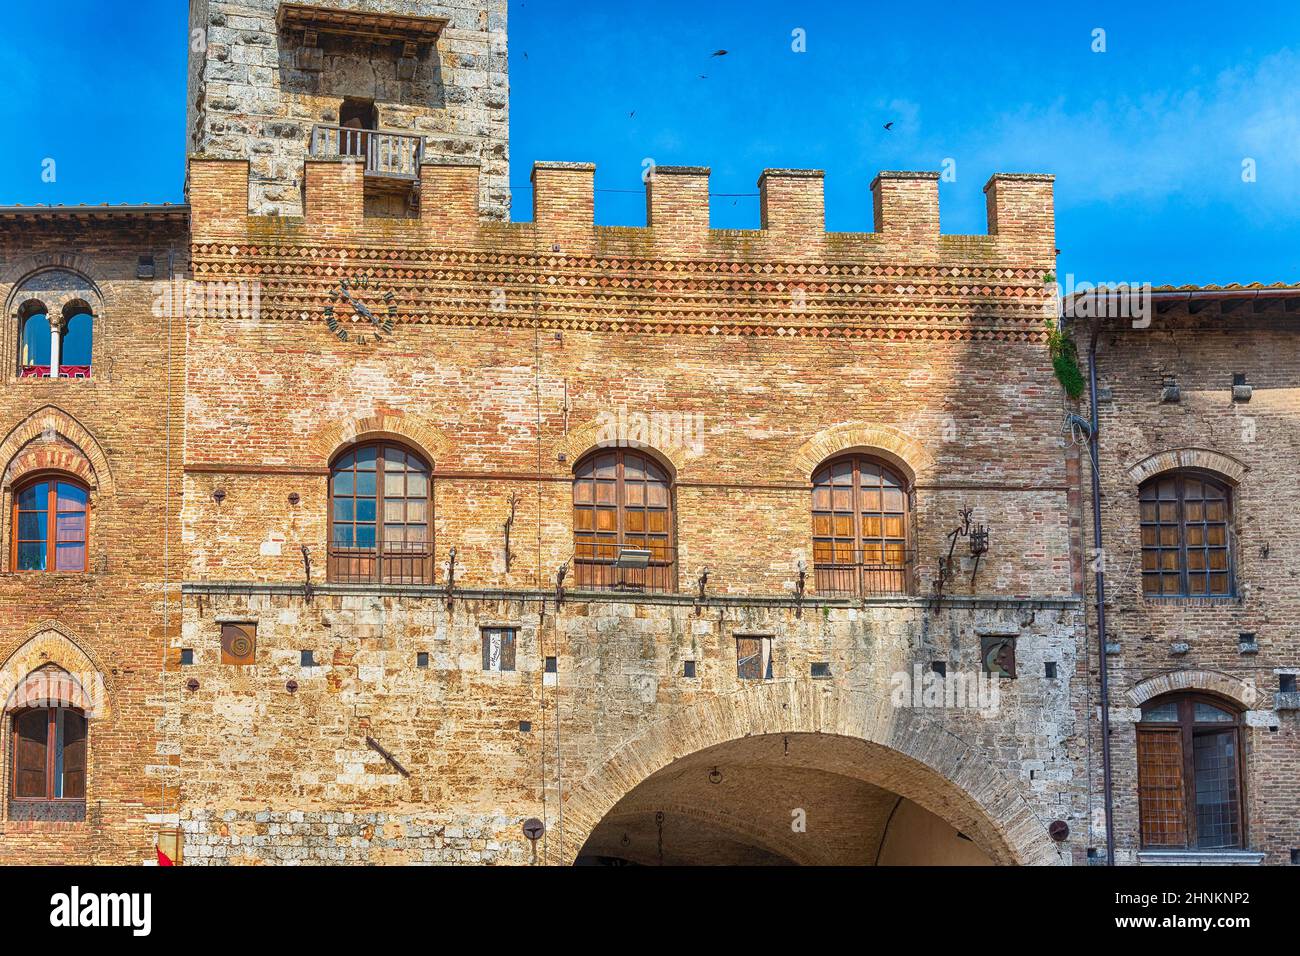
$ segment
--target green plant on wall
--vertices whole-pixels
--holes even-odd
[[[1070,398],[1078,398],[1083,392],[1085,385],[1084,377],[1079,365],[1077,347],[1075,342],[1063,332],[1055,321],[1049,319],[1046,323],[1048,335],[1048,343],[1052,362],[1056,377]]]

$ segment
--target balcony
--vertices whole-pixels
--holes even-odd
[[[832,551],[828,548],[824,560],[820,543],[814,564],[814,587],[818,595],[828,597],[873,597],[911,594],[913,589],[915,552],[908,550],[895,550],[891,545],[884,553],[879,547],[865,551],[836,547]]]
[[[676,549],[663,544],[636,545],[628,544],[621,545],[589,542],[577,542],[573,559],[573,588],[578,591],[606,591],[640,593],[648,592],[671,593],[677,590]]]
[[[424,153],[424,140],[422,136],[395,132],[316,124],[311,131],[310,154],[313,158],[324,159],[353,158],[359,163],[364,161],[364,175],[368,181],[410,184],[418,182]]]

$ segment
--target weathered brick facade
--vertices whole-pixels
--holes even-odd
[[[1293,293],[1209,290],[1157,293],[1159,308],[1149,322],[1105,319],[1098,340],[1099,405],[1104,546],[1105,551],[1117,861],[1139,860],[1139,819],[1135,732],[1141,704],[1169,691],[1196,690],[1215,695],[1244,711],[1244,780],[1246,847],[1272,864],[1290,863],[1291,848],[1300,846],[1295,770],[1300,763],[1295,710],[1277,710],[1281,674],[1297,674],[1297,644],[1288,620],[1296,589],[1290,561],[1300,531],[1289,496],[1297,453],[1294,336],[1289,317]],[[1144,596],[1141,581],[1138,493],[1145,480],[1182,471],[1207,473],[1232,488],[1230,529],[1236,594],[1229,598],[1173,599]],[[1233,374],[1244,373],[1252,394],[1233,399]],[[1093,792],[1101,794],[1099,762],[1094,761]],[[1169,381],[1177,384],[1178,401],[1164,388]],[[1090,667],[1096,672],[1097,650],[1089,648]],[[1099,756],[1100,740],[1094,732],[1091,749]]]

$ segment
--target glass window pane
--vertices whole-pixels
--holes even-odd
[[[19,512],[18,540],[39,541],[44,541],[46,536],[47,512]]]
[[[63,482],[57,484],[57,510],[61,512],[82,512],[86,509],[87,497],[87,492],[78,486]]]
[[[48,507],[47,500],[49,485],[45,482],[39,482],[22,490],[18,496],[18,503],[20,510],[44,510]]]
[[[395,498],[400,498],[405,496],[405,476],[403,472],[398,472],[386,471],[384,477],[384,493],[386,497]]]
[[[1231,848],[1239,846],[1239,814],[1237,782],[1236,732],[1230,731],[1194,735],[1193,754],[1195,777],[1195,800],[1197,820],[1197,841],[1200,848]]]
[[[358,471],[356,477],[356,493],[358,497],[375,497],[377,485],[376,474],[374,471]]]
[[[56,541],[61,542],[82,542],[85,538],[85,514],[60,514],[56,520]]]
[[[350,498],[336,498],[334,504],[334,517],[335,521],[349,522],[354,520],[354,500]]]
[[[354,476],[351,471],[335,473],[333,484],[334,495],[349,495],[353,494],[354,488]]]
[[[92,364],[92,316],[86,313],[81,313],[72,316],[68,319],[62,339],[60,361],[61,365],[79,365],[88,366]]]
[[[376,527],[373,525],[360,525],[356,527],[355,546],[363,548],[374,548],[376,545]]]
[[[1177,722],[1178,718],[1178,701],[1167,701],[1162,703],[1145,706],[1142,710],[1142,717],[1144,721],[1157,722]]]
[[[377,507],[375,499],[371,498],[358,498],[356,501],[356,520],[359,522],[372,522],[376,521]]]
[[[18,543],[18,570],[22,571],[37,570],[46,570],[46,556],[47,548],[44,542],[38,543]]]
[[[1205,702],[1196,702],[1194,708],[1194,720],[1199,723],[1206,722],[1233,722],[1234,716],[1229,712]]]
[[[372,471],[376,470],[377,449],[373,447],[359,449],[356,453],[356,466],[358,471]]]
[[[354,544],[354,530],[352,524],[336,524],[333,530],[335,545],[342,547],[352,547]]]
[[[20,362],[23,366],[49,365],[50,361],[51,332],[47,316],[41,312],[27,318],[23,325]]]
[[[80,543],[65,544],[61,543],[56,545],[56,571],[80,571],[85,569],[85,545]]]
[[[407,496],[414,498],[426,498],[428,495],[428,478],[427,474],[421,471],[414,471],[407,474]]]

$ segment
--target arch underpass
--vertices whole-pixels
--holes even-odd
[[[991,865],[993,861],[972,839],[909,798],[870,781],[888,774],[865,741],[826,735],[797,734],[750,737],[709,748],[674,762],[649,777],[620,800],[591,832],[578,857],[579,865],[894,865],[921,864]]]
[[[980,752],[931,716],[887,706],[862,694],[793,680],[769,682],[697,704],[653,725],[612,753],[565,796],[561,859],[581,864],[686,865],[711,864],[792,865],[1054,864],[1062,861],[1061,851],[1019,788]]]

